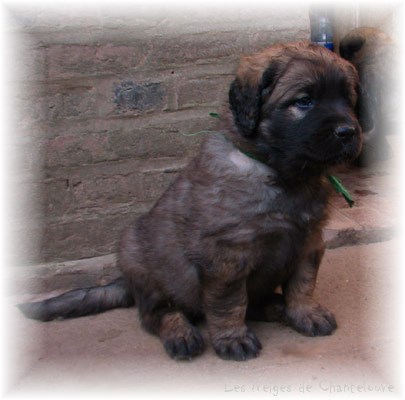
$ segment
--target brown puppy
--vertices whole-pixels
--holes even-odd
[[[226,359],[243,360],[257,356],[261,348],[259,340],[245,322],[246,318],[272,320],[277,316],[305,335],[329,335],[337,328],[332,314],[314,301],[313,296],[317,273],[324,250],[321,231],[326,220],[329,188],[325,178],[328,167],[356,157],[360,151],[361,133],[354,111],[357,98],[357,73],[352,65],[328,50],[312,44],[298,43],[271,47],[260,53],[243,58],[229,93],[230,113],[224,117],[221,132],[207,138],[196,158],[188,165],[151,210],[126,230],[120,243],[118,265],[124,277],[104,287],[76,290],[50,300],[20,306],[27,316],[44,320],[82,315],[136,303],[143,326],[150,332],[158,335],[172,358],[190,358],[201,353],[204,346],[203,339],[193,321],[205,316],[212,345],[219,356]],[[273,293],[278,286],[282,286],[282,295]]]
[[[399,100],[396,87],[398,80],[398,75],[394,70],[397,64],[395,57],[396,50],[393,40],[385,33],[377,28],[362,27],[350,31],[341,41],[339,50],[342,57],[350,61],[358,70],[360,81],[360,89],[358,117],[364,133],[364,144],[360,155],[357,161],[360,165],[367,165],[390,158],[391,149],[385,136],[394,132],[398,113],[398,106]]]

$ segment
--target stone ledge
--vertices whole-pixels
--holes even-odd
[[[15,293],[28,296],[41,293],[48,294],[51,292],[95,285],[106,284],[120,275],[119,271],[115,266],[116,258],[116,254],[109,254],[107,255],[79,260],[60,262],[55,262],[15,268],[18,272],[14,276],[12,288]],[[387,241],[397,236],[397,230],[392,227],[377,228],[377,227],[373,229],[352,229],[354,228],[335,230],[326,228],[324,231],[324,238],[327,249],[332,249]]]
[[[15,268],[14,279],[11,286],[12,293],[23,293],[30,294],[45,293],[79,287],[84,287],[94,285],[100,285],[105,284],[119,276],[119,271],[115,267],[115,259],[116,255],[114,253],[108,255],[72,261],[44,263],[33,266],[27,266]]]

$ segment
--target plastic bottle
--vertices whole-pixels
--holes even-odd
[[[311,9],[310,12],[311,37],[311,41],[318,44],[323,46],[333,51],[334,47],[333,42],[333,30],[331,21],[326,10],[318,9]]]

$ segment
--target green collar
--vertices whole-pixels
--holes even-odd
[[[354,201],[347,189],[344,186],[340,180],[340,179],[333,175],[329,174],[330,175],[327,175],[328,180],[337,193],[340,193],[344,198],[348,204],[350,208],[354,206]],[[260,162],[265,163],[263,159],[258,157],[251,153],[240,149],[238,150],[250,158]]]
[[[340,193],[344,198],[350,207],[353,207],[354,201],[349,193],[342,183],[336,176],[329,174],[327,177],[330,183],[337,193]],[[242,151],[244,150],[239,149],[242,153],[251,158],[255,160],[265,164],[266,162],[263,157],[259,157],[247,151]],[[216,131],[207,130],[209,131],[202,131],[190,134],[182,134],[188,136],[193,136],[198,135],[202,133],[213,133]],[[212,112],[208,114],[214,118],[219,118],[220,116],[218,113]]]
[[[343,185],[339,178],[335,177],[337,176],[331,175],[329,174],[327,177],[329,181],[337,193],[340,193],[344,198],[348,204],[350,208],[353,207],[354,203],[355,203],[353,199],[348,191]]]

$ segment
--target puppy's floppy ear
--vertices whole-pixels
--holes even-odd
[[[268,88],[274,80],[276,69],[276,63],[270,64],[270,60],[268,60],[269,64],[264,68],[257,69],[257,64],[254,69],[246,69],[241,67],[237,76],[230,86],[229,95],[229,101],[235,124],[241,133],[245,136],[254,136],[258,124],[260,119],[260,111],[262,104],[262,91]]]
[[[241,133],[245,136],[251,136],[253,135],[259,120],[259,115],[261,103],[259,89],[255,87],[245,84],[237,77],[231,84],[229,92],[229,101],[235,124]]]
[[[348,60],[352,60],[354,56],[363,46],[366,40],[365,38],[359,35],[357,36],[349,36],[344,38],[340,44],[339,49],[340,56]]]

